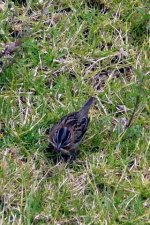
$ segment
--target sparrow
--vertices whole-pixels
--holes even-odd
[[[53,153],[58,153],[62,156],[68,156],[72,158],[73,160],[76,159],[76,152],[79,145],[83,138],[85,133],[87,130],[90,119],[89,120],[88,114],[89,110],[94,103],[95,103],[96,99],[95,97],[90,97],[87,101],[81,108],[79,111],[73,112],[63,117],[54,125],[52,127],[48,132],[49,140]]]

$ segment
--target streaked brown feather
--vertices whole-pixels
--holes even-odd
[[[71,113],[61,118],[59,122],[52,127],[49,135],[50,141],[51,144],[55,147],[53,142],[53,138],[57,131],[62,128],[68,127],[71,133],[70,143],[66,149],[63,149],[64,153],[63,151],[64,154],[73,149],[77,147],[77,146],[81,141],[88,127],[89,122],[88,113],[91,106],[95,101],[95,99],[94,97],[90,97],[88,100],[82,107],[79,111]]]

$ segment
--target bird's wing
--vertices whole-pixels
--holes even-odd
[[[81,141],[88,127],[89,119],[88,117],[84,117],[81,121],[77,121],[79,122],[77,123],[73,126],[74,134],[74,143],[77,143]]]

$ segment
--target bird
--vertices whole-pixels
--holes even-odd
[[[59,121],[50,128],[48,132],[49,139],[49,143],[53,152],[53,153],[57,153],[61,155],[62,156],[68,156],[72,159],[75,160],[77,155],[77,149],[84,136],[84,135],[87,130],[88,126],[90,120],[88,116],[89,110],[94,103],[95,103],[96,99],[95,97],[89,97],[89,98],[79,111],[76,111],[62,117]]]

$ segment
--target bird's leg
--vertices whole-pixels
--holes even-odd
[[[72,149],[70,152],[70,159],[71,161],[75,161],[77,157],[77,150],[76,149]]]

